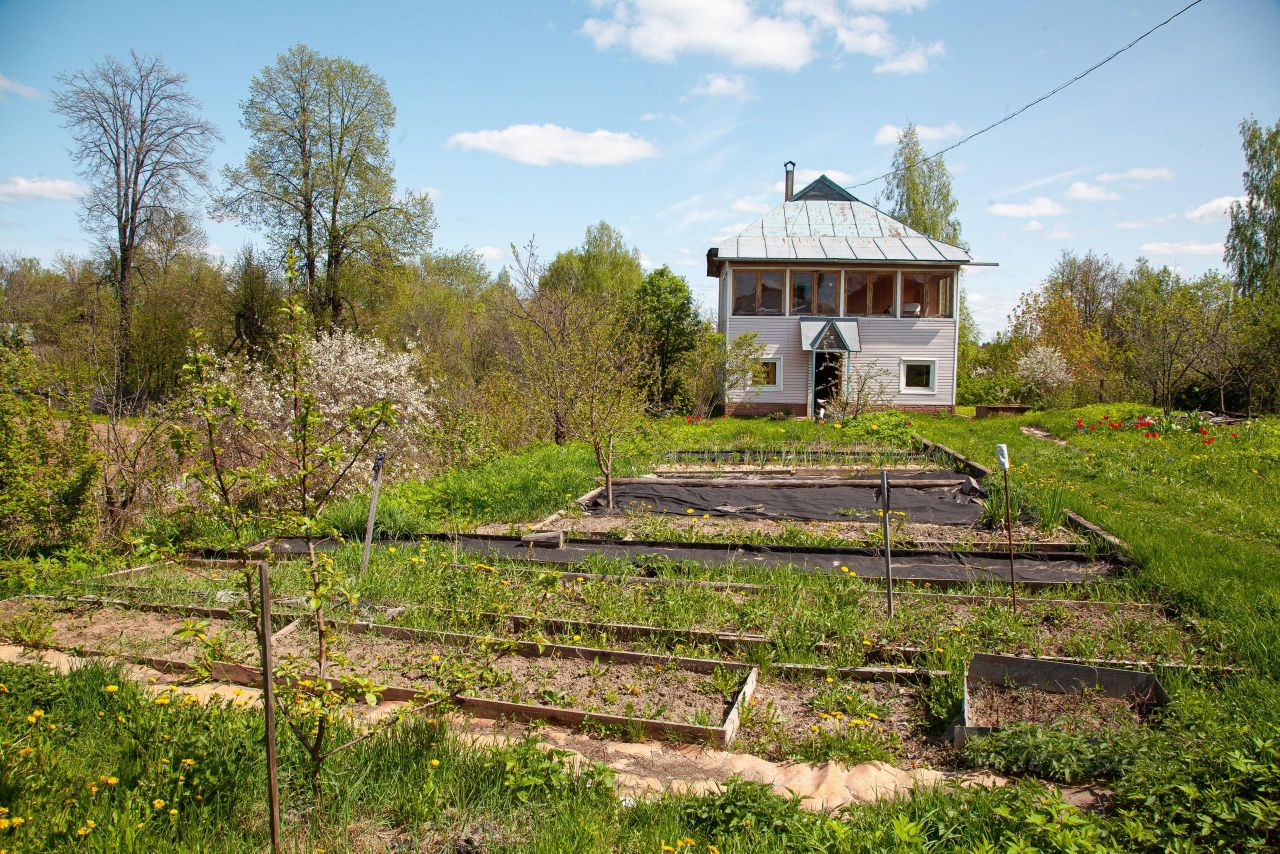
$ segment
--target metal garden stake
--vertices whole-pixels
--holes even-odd
[[[385,451],[378,451],[374,458],[372,489],[360,570],[362,576],[367,569],[369,561],[379,493],[381,472],[385,458]]]
[[[996,453],[998,466],[1003,473],[1005,506],[1005,521],[1009,554],[1011,609],[1016,612],[1017,607],[1015,577],[1015,555],[1012,536],[1011,515],[1011,499],[1009,487],[1009,477],[1008,473],[1010,465],[1008,452],[1006,444],[996,444]]]
[[[262,697],[265,714],[265,743],[268,783],[270,836],[272,853],[277,854],[280,850],[280,813],[276,747],[276,736],[274,696],[273,661],[271,642],[272,638],[268,565],[266,561],[261,561],[259,566],[260,618],[259,630],[262,672]]]
[[[893,618],[894,608],[892,567],[891,562],[890,527],[890,509],[889,482],[887,470],[882,470],[881,485],[880,490],[884,557],[887,591],[887,610],[889,619]]]

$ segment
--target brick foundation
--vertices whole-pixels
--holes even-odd
[[[807,406],[803,403],[768,403],[751,402],[747,403],[730,403],[727,408],[727,415],[739,417],[764,416],[783,411],[794,417],[807,417]],[[927,414],[955,414],[955,405],[927,404],[905,404],[886,407],[882,408],[908,413]]]

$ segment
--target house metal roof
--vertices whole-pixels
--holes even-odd
[[[777,260],[908,262],[967,264],[973,260],[965,249],[929,238],[855,197],[823,175],[794,195],[793,200],[778,206],[736,234],[725,239],[713,250],[718,261]]]

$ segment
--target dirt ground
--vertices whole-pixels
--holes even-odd
[[[898,764],[908,767],[925,766],[936,768],[958,767],[959,760],[953,751],[924,730],[925,710],[921,690],[916,686],[902,682],[808,681],[768,678],[758,685],[738,737],[737,747],[773,760],[794,758],[788,747],[807,740],[818,741],[849,731],[864,735],[888,747]],[[814,703],[820,693],[835,700],[835,706]]]
[[[854,545],[875,545],[881,541],[880,523],[852,521],[844,522],[782,520],[721,517],[681,516],[677,514],[601,514],[564,516],[539,526],[537,530],[562,531],[580,537],[627,539],[649,539],[653,536],[645,531],[646,523],[652,521],[659,530],[663,527],[675,528],[683,534],[696,533],[699,539],[708,540],[737,538],[743,541],[762,542],[774,541],[798,531],[810,536],[840,539]],[[907,522],[893,527],[891,535],[897,547],[1004,547],[1007,543],[1005,532],[978,527]],[[1014,527],[1014,546],[1020,548],[1045,543],[1065,543],[1083,546],[1084,540],[1077,534],[1061,529],[1046,533],[1031,525],[1017,523]]]
[[[1000,727],[1023,722],[1051,725],[1068,732],[1093,732],[1119,729],[1141,723],[1143,716],[1134,698],[1105,697],[1095,692],[1062,694],[1027,688],[1013,689],[987,683],[980,683],[969,695],[968,722],[971,726]]]
[[[26,645],[91,651],[111,655],[160,658],[189,661],[201,653],[203,644],[195,638],[180,638],[177,634],[192,620],[204,621],[206,638],[220,643],[217,658],[240,663],[253,663],[256,659],[256,646],[253,633],[235,621],[177,615],[71,603],[48,603],[24,600],[10,600],[0,605],[0,636]]]
[[[486,657],[477,650],[441,644],[421,643],[374,635],[347,634],[334,636],[334,649],[346,659],[336,670],[368,677],[381,684],[422,690],[460,688],[464,694],[496,700],[576,709],[603,714],[715,726],[721,726],[733,698],[718,691],[709,677],[661,665],[650,666],[554,658],[528,658],[516,655]],[[277,654],[302,658],[312,655],[312,635],[303,628],[277,640]]]

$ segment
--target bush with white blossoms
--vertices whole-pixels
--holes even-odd
[[[1071,385],[1074,379],[1065,358],[1056,350],[1050,346],[1037,344],[1031,347],[1017,362],[1017,376],[1036,396],[1039,400],[1046,400]]]
[[[314,412],[319,416],[319,436],[337,435],[336,443],[348,456],[359,452],[359,432],[341,432],[352,410],[388,401],[394,406],[394,423],[381,431],[376,446],[362,449],[370,462],[375,449],[387,451],[384,479],[412,477],[424,475],[429,465],[425,441],[438,417],[432,382],[418,379],[416,354],[391,350],[380,341],[342,330],[301,337],[300,382],[313,399]],[[217,366],[218,379],[233,392],[243,414],[261,428],[282,437],[289,433],[294,418],[291,409],[291,378],[268,364],[221,361]],[[371,478],[370,464],[356,463],[343,481],[340,494],[359,492],[368,486]]]

